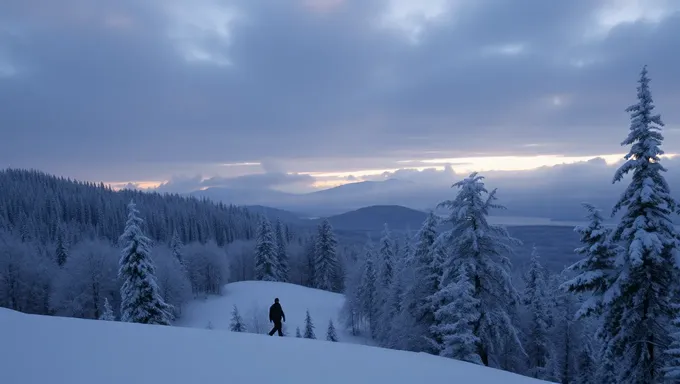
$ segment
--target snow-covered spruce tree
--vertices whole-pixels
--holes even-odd
[[[577,318],[582,318],[601,314],[603,296],[612,284],[615,277],[615,263],[619,247],[611,241],[611,230],[603,225],[603,218],[600,210],[588,203],[582,204],[588,212],[587,218],[590,223],[586,226],[578,226],[574,229],[581,235],[580,242],[584,245],[574,250],[584,257],[567,269],[575,271],[578,275],[564,283],[563,288],[576,294],[589,292],[590,296],[585,302],[577,313]]]
[[[577,377],[577,357],[579,344],[583,333],[583,322],[579,322],[575,321],[575,313],[577,312],[578,304],[574,295],[564,291],[559,287],[567,280],[566,271],[550,277],[549,297],[553,305],[551,336],[552,351],[549,372],[551,375],[546,377],[546,380],[556,380],[562,383],[570,383]]]
[[[241,316],[236,305],[234,305],[233,308],[230,326],[230,330],[233,332],[247,332],[247,329],[246,325]]]
[[[302,338],[301,332],[299,327],[300,326],[296,327],[296,336],[294,337],[298,338]]]
[[[170,246],[173,255],[183,266],[185,262],[183,258],[182,251],[183,244],[179,235],[179,234],[176,229],[173,231],[173,235],[171,239]]]
[[[160,293],[156,280],[154,264],[151,257],[151,240],[142,233],[141,227],[143,220],[138,217],[138,211],[135,204],[132,200],[128,206],[128,218],[124,232],[120,239],[120,243],[123,247],[119,266],[118,277],[123,282],[120,290],[121,296],[121,322],[169,325],[173,318],[172,314],[173,308],[164,301]]]
[[[104,298],[104,306],[103,311],[100,317],[99,318],[100,320],[111,321],[115,321],[115,317],[112,309],[109,303],[108,298]]]
[[[663,140],[660,130],[663,125],[659,114],[653,114],[654,107],[645,66],[642,70],[637,91],[638,102],[625,110],[631,114],[630,133],[621,145],[632,145],[623,165],[616,171],[613,182],[620,182],[626,174],[632,173],[630,184],[614,207],[612,215],[622,210],[622,217],[613,233],[612,240],[622,244],[623,250],[617,264],[617,278],[608,292],[609,296],[606,301],[604,331],[614,356],[620,361],[619,383],[656,383],[661,381],[666,357],[664,353],[670,343],[669,336],[670,321],[678,315],[678,308],[673,304],[678,293],[677,253],[680,249],[678,234],[673,225],[671,216],[677,209],[677,204],[670,194],[669,187],[662,173],[667,170],[661,164],[661,156],[664,152],[659,148]]]
[[[366,254],[365,267],[358,293],[361,314],[368,322],[371,338],[376,340],[378,331],[379,315],[378,284],[377,279],[377,272],[375,267],[374,256],[371,249],[367,247],[365,251]]]
[[[395,263],[394,274],[391,286],[388,291],[388,295],[382,321],[388,324],[383,330],[387,332],[384,336],[384,343],[388,348],[397,349],[406,344],[406,339],[412,330],[412,324],[402,324],[397,321],[401,319],[399,315],[403,310],[403,298],[405,289],[406,277],[406,260],[401,250],[396,254],[397,259]]]
[[[318,228],[318,233],[316,238],[314,274],[315,280],[315,288],[330,291],[334,291],[335,287],[336,275],[338,269],[337,244],[330,222],[325,218]]]
[[[547,288],[546,275],[544,269],[540,263],[538,251],[535,244],[532,250],[530,266],[524,277],[525,287],[523,298],[523,303],[526,307],[530,317],[526,332],[526,341],[524,346],[529,358],[529,376],[541,379],[547,379],[549,375],[546,370],[550,353],[547,317],[548,318]]]
[[[462,264],[457,271],[448,271],[455,276],[445,276],[449,283],[440,289],[435,295],[436,301],[444,304],[436,309],[435,316],[436,324],[432,326],[432,333],[438,335],[441,342],[438,354],[442,356],[478,364],[483,363],[479,353],[481,340],[473,331],[481,316],[480,307],[481,301],[475,298],[475,288],[469,277],[472,264]]]
[[[275,240],[273,231],[270,223],[268,219],[263,217],[258,228],[255,255],[255,279],[265,281],[278,281],[279,277],[278,264],[278,260]]]
[[[598,384],[596,377],[596,372],[597,366],[594,359],[590,344],[587,339],[581,347],[580,351],[577,358],[578,368],[577,366],[578,374],[574,384]]]
[[[327,341],[336,342],[338,341],[337,335],[332,319],[329,322],[327,330],[326,339]]]
[[[308,309],[306,312],[305,323],[304,339],[305,338],[312,339],[316,339],[316,337],[314,331],[315,326],[314,325],[310,314]]]
[[[420,318],[419,326],[423,329],[422,336],[422,341],[423,351],[431,354],[440,355],[444,347],[443,333],[439,331],[444,325],[442,321],[446,322],[449,318],[445,316],[436,316],[437,311],[448,304],[448,300],[452,297],[448,294],[443,294],[439,293],[452,281],[453,277],[457,275],[458,271],[453,270],[446,273],[445,268],[450,253],[444,236],[440,235],[436,239],[430,250],[431,267],[430,268],[431,275],[425,277],[425,283],[430,284],[435,288],[435,292],[431,295],[425,298],[419,309],[421,314],[431,315],[431,318]],[[430,324],[427,328],[423,328],[429,323]]]
[[[664,378],[670,382],[680,382],[680,318],[676,317],[673,321],[671,330],[673,330],[670,335],[671,339],[670,347],[664,352],[668,355],[668,360],[664,368]]]
[[[67,243],[66,235],[65,235],[63,226],[59,226],[57,237],[56,254],[56,259],[58,267],[63,267],[68,259],[68,251],[66,241]]]
[[[379,250],[378,257],[379,262],[378,269],[378,286],[379,316],[380,318],[378,332],[378,340],[385,346],[388,336],[390,332],[390,327],[392,320],[390,317],[390,311],[388,307],[388,302],[395,272],[395,247],[387,224],[384,224]]]
[[[434,256],[438,250],[433,248],[437,235],[438,217],[431,211],[416,236],[416,243],[412,258],[412,265],[413,277],[404,294],[403,311],[409,313],[416,323],[410,333],[412,337],[408,349],[420,352],[426,352],[434,354],[438,353],[426,340],[434,338],[429,329],[435,324],[433,308],[429,299],[439,290],[439,283],[442,276],[442,264],[434,262]]]
[[[289,264],[289,260],[287,252],[287,245],[288,243],[285,234],[284,226],[279,218],[276,222],[275,232],[277,251],[277,257],[279,272],[279,281],[285,282],[289,282],[289,273],[290,269]]]
[[[491,208],[504,208],[496,203],[496,190],[488,192],[483,182],[484,177],[475,172],[468,177],[452,185],[460,189],[456,198],[439,204],[453,210],[446,220],[454,227],[443,234],[449,255],[445,263],[444,276],[454,276],[461,266],[466,266],[470,272],[469,278],[474,287],[473,298],[479,301],[479,315],[473,323],[473,335],[479,339],[476,353],[480,356],[482,364],[496,366],[498,359],[497,353],[509,335],[516,346],[521,347],[517,329],[508,313],[508,308],[519,306],[520,296],[513,284],[510,274],[511,264],[507,255],[513,253],[513,245],[522,244],[519,240],[512,238],[504,227],[488,224],[487,217]],[[446,287],[450,282],[443,279],[442,286]]]

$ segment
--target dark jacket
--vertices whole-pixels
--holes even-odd
[[[281,306],[279,303],[274,303],[270,308],[269,313],[269,317],[270,321],[275,322],[281,322],[282,318],[285,322],[285,315]]]

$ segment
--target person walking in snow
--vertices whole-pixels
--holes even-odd
[[[269,333],[270,337],[274,335],[274,333],[278,331],[278,336],[283,336],[282,329],[282,319],[285,323],[285,314],[279,302],[279,298],[275,298],[275,301],[270,308],[269,312],[269,316],[270,322],[274,322],[274,327]]]

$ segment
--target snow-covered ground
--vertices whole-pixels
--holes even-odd
[[[197,329],[30,315],[0,308],[0,383],[29,384],[65,383],[72,384],[138,384],[245,383],[310,384],[384,383],[401,384],[442,382],[486,384],[536,384],[544,382],[501,371],[430,355],[390,350],[360,345],[294,338],[283,338],[215,330]]]
[[[214,329],[228,330],[230,325],[234,305],[236,305],[250,332],[259,333],[269,332],[273,326],[268,319],[269,307],[274,303],[274,298],[278,297],[286,316],[284,331],[289,337],[294,337],[297,326],[304,334],[304,322],[307,310],[309,310],[317,338],[325,339],[329,322],[332,318],[340,342],[367,344],[373,344],[362,337],[356,337],[345,331],[339,318],[340,310],[344,302],[344,295],[287,283],[258,281],[246,281],[228,284],[224,287],[222,296],[211,296],[204,300],[196,300],[189,303],[183,310],[182,318],[173,325],[196,328],[207,328],[209,324]]]

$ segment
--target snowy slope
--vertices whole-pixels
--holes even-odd
[[[335,326],[339,341],[352,343],[371,344],[368,340],[360,337],[355,337],[345,331],[340,322],[338,316],[345,299],[343,295],[286,283],[258,281],[247,281],[228,284],[224,287],[222,296],[211,296],[204,300],[197,300],[190,303],[184,308],[182,317],[173,325],[205,329],[210,324],[213,329],[229,330],[233,306],[236,305],[250,332],[259,333],[269,332],[273,325],[268,321],[268,311],[276,296],[278,297],[286,316],[284,331],[289,336],[294,337],[296,327],[300,327],[301,332],[304,332],[304,321],[308,309],[314,324],[317,338],[325,339],[329,320],[332,319]],[[257,315],[257,321],[253,318]]]
[[[0,308],[0,382],[15,384],[46,384],[50,383],[87,384],[138,384],[245,383],[310,384],[384,383],[401,384],[442,382],[486,384],[529,384],[542,382],[514,374],[439,357],[351,344],[220,331],[29,315]]]

